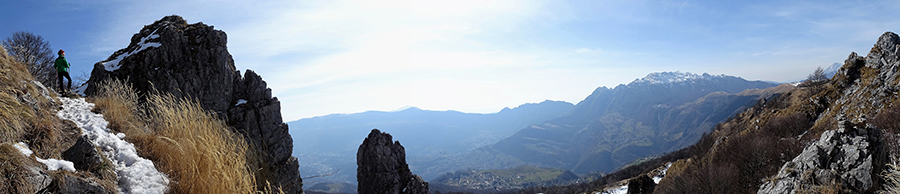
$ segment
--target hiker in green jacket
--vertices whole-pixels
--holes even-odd
[[[71,86],[72,81],[68,71],[70,66],[65,57],[65,51],[61,49],[58,52],[59,57],[55,60],[55,65],[54,65],[57,70],[57,75],[58,75],[60,91],[66,93]],[[63,78],[64,78],[68,79],[67,86],[66,84],[63,88]]]

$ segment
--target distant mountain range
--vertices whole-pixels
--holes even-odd
[[[464,113],[456,111],[430,111],[413,107],[391,112],[375,111],[352,114],[337,114],[298,120],[286,123],[290,126],[290,133],[294,140],[294,156],[299,157],[301,173],[308,176],[331,173],[340,169],[335,175],[322,178],[322,181],[355,183],[356,161],[357,148],[370,130],[376,128],[388,132],[406,148],[406,153],[413,172],[417,169],[415,165],[422,164],[415,158],[429,158],[461,154],[479,147],[489,145],[508,137],[520,129],[558,117],[570,111],[575,106],[567,102],[549,100],[539,103],[524,104],[514,108],[505,108],[497,113],[487,114]]]
[[[599,172],[610,172],[632,161],[643,157],[671,152],[690,145],[697,141],[703,133],[710,131],[714,126],[755,103],[760,96],[771,95],[772,91],[760,89],[775,87],[776,84],[759,81],[750,81],[737,77],[721,75],[698,74],[675,72],[650,73],[649,75],[624,85],[613,88],[600,87],[584,100],[579,103],[567,114],[544,123],[525,127],[513,135],[495,144],[477,149],[457,159],[450,159],[427,172],[452,171],[470,168],[479,169],[500,169],[526,165],[565,169],[580,174]]]
[[[534,104],[527,104],[511,109],[507,108],[493,114],[475,114],[452,111],[426,111],[414,107],[392,112],[373,111],[354,114],[337,114],[288,122],[294,141],[294,154],[301,160],[301,172],[308,175],[327,174],[340,169],[337,174],[321,179],[328,182],[355,182],[355,151],[367,132],[373,128],[389,132],[405,146],[410,170],[429,181],[445,173],[469,169],[506,169],[526,165],[567,170],[577,174],[608,173],[638,159],[674,151],[692,144],[716,125],[777,90],[789,90],[792,86],[760,81],[750,81],[734,76],[687,73],[681,72],[658,72],[613,88],[601,87],[576,105],[564,102],[550,101]]]

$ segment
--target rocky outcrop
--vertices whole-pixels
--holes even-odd
[[[628,181],[628,187],[627,194],[652,194],[656,186],[656,184],[649,176],[643,175],[645,176],[639,176],[635,178]]]
[[[357,168],[358,192],[361,194],[396,194],[400,193],[407,194],[429,193],[428,184],[419,176],[411,173],[406,162],[405,148],[397,141],[392,141],[392,137],[389,133],[384,133],[374,128],[359,147],[357,155]]]
[[[884,156],[880,140],[881,131],[871,126],[863,127],[854,126],[844,120],[838,129],[824,132],[818,140],[804,149],[802,153],[790,161],[784,164],[772,181],[765,182],[757,193],[800,193],[824,189],[843,188],[844,192],[861,193],[874,191],[877,182],[880,162],[885,161],[880,157]]]
[[[832,119],[838,123],[837,129],[824,132],[816,142],[804,148],[801,154],[783,166],[773,180],[765,183],[760,187],[759,193],[793,193],[816,188],[840,188],[847,192],[860,193],[878,190],[881,180],[878,176],[887,160],[882,137],[882,131],[869,123],[869,119],[886,107],[890,107],[900,88],[900,36],[892,32],[887,32],[880,36],[877,42],[865,57],[859,56],[854,52],[845,60],[844,65],[835,75],[831,82],[838,88],[835,96],[827,96],[818,100],[819,104],[825,104],[827,98],[835,99],[820,117],[820,119]]]
[[[108,79],[116,79],[125,80],[141,93],[148,93],[157,91],[170,93],[177,97],[193,99],[200,103],[202,107],[216,113],[222,118],[237,132],[244,136],[250,145],[258,150],[264,158],[261,169],[257,172],[257,182],[262,189],[267,182],[280,187],[287,193],[302,193],[302,181],[299,175],[297,158],[291,156],[293,141],[282,119],[279,100],[271,95],[271,91],[261,77],[251,70],[247,70],[243,76],[236,70],[232,57],[227,50],[227,33],[202,23],[189,24],[179,16],[168,16],[145,27],[133,36],[129,46],[116,52],[106,60],[96,63],[85,88],[85,94],[91,95],[97,92],[99,83]]]

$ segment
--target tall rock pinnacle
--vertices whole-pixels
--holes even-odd
[[[107,79],[114,78],[125,81],[133,86],[137,92],[145,94],[155,90],[170,93],[176,97],[193,99],[200,103],[202,107],[216,113],[234,130],[246,138],[247,142],[261,154],[262,168],[257,173],[258,188],[264,188],[267,182],[275,186],[279,186],[287,193],[302,193],[302,181],[298,171],[299,164],[296,158],[292,157],[293,141],[288,132],[288,126],[283,123],[279,100],[272,95],[264,80],[253,71],[247,70],[243,76],[236,70],[233,59],[227,49],[227,33],[202,23],[188,24],[182,17],[174,15],[165,17],[143,28],[131,38],[131,42],[127,47],[116,52],[106,60],[95,64],[85,90],[86,95],[91,95],[97,91],[98,84]]]

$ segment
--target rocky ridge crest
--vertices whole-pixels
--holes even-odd
[[[138,92],[144,94],[157,91],[172,93],[175,97],[193,99],[200,103],[202,107],[218,114],[234,130],[245,137],[249,144],[263,155],[263,167],[257,174],[258,188],[264,188],[266,182],[282,187],[286,193],[302,193],[302,183],[298,169],[299,165],[296,158],[291,156],[293,141],[288,132],[288,126],[283,123],[280,108],[280,101],[272,95],[264,80],[252,70],[247,70],[243,76],[236,70],[233,59],[227,49],[227,33],[202,23],[188,24],[182,17],[174,15],[165,17],[142,29],[132,37],[129,46],[117,51],[106,60],[96,63],[84,90],[87,96],[97,92],[99,83],[108,79],[126,80]]]
[[[831,184],[850,192],[872,192],[880,188],[881,180],[878,176],[888,160],[883,137],[884,130],[877,128],[870,120],[887,108],[895,106],[898,99],[897,94],[900,89],[900,75],[897,70],[900,66],[900,36],[892,32],[886,32],[880,37],[866,57],[859,56],[854,52],[845,60],[844,65],[831,80],[838,92],[820,97],[815,100],[829,105],[817,122],[824,123],[836,120],[837,129],[826,131],[820,136],[819,140],[807,146],[802,153],[789,162],[785,163],[774,177],[774,181],[763,184],[758,193],[795,193],[805,188],[814,188]],[[833,103],[828,103],[828,99],[834,99]]]

